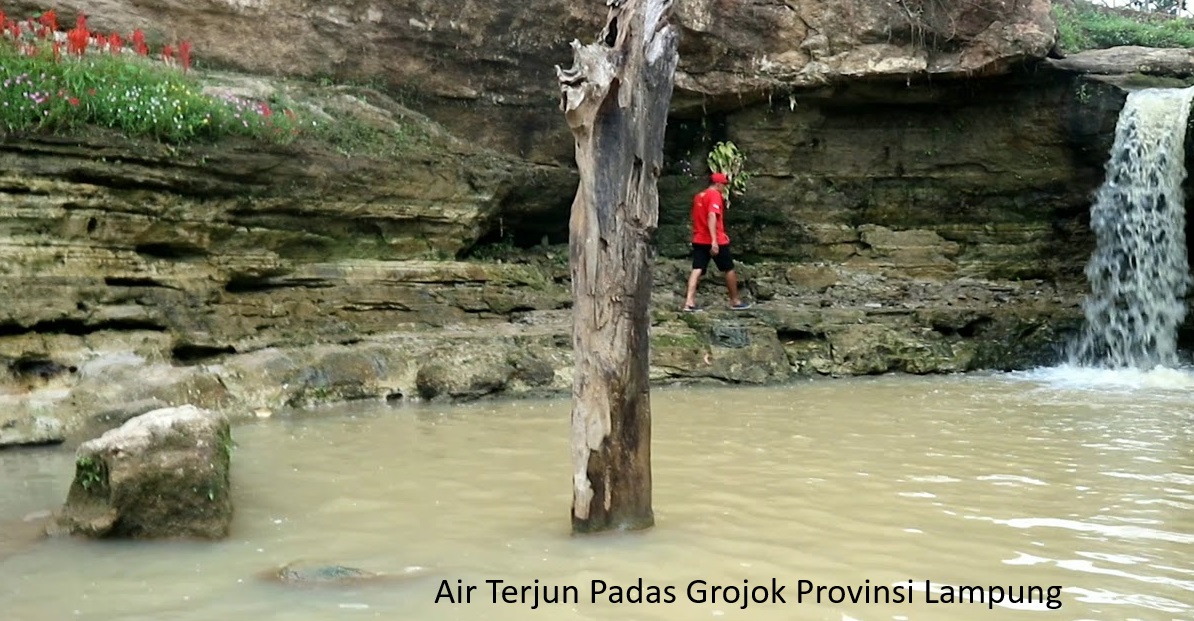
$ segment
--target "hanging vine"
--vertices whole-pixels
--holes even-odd
[[[955,39],[958,33],[956,18],[951,8],[956,9],[957,3],[949,0],[895,0],[896,4],[907,17],[910,31],[910,43],[916,47],[928,50],[938,50],[943,45]]]

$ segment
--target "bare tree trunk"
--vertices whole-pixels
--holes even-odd
[[[598,41],[585,46],[573,41],[574,65],[568,71],[556,67],[562,91],[561,105],[575,138],[580,184],[571,210],[570,249],[574,318],[573,335],[575,364],[572,419],[574,483],[572,526],[573,533],[645,529],[653,526],[651,463],[651,423],[649,389],[649,306],[652,287],[653,237],[658,221],[657,180],[661,172],[663,143],[678,57],[678,33],[670,23],[672,0],[607,0],[610,15]]]

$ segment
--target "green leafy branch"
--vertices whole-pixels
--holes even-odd
[[[742,195],[746,193],[748,182],[752,174],[744,170],[746,157],[732,141],[718,142],[708,155],[707,163],[711,172],[718,172],[726,174],[729,180],[729,192],[738,195]]]

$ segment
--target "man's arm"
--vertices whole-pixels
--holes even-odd
[[[713,256],[719,255],[719,247],[718,243],[716,223],[718,215],[716,211],[711,210],[708,215],[708,225],[712,241],[710,251]]]

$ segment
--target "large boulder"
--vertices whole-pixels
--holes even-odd
[[[77,451],[76,472],[66,503],[57,521],[60,529],[68,533],[98,538],[118,537],[144,539],[186,538],[217,539],[227,536],[233,511],[230,493],[230,457],[232,442],[229,420],[223,415],[188,405],[155,410],[129,420],[125,424],[81,445]]]

